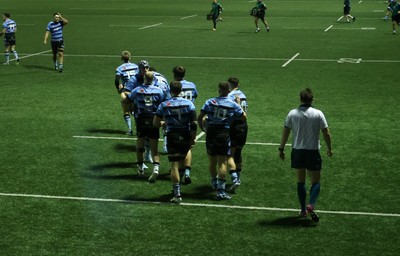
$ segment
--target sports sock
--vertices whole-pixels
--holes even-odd
[[[124,114],[124,118],[125,122],[127,125],[129,130],[133,130],[132,129],[131,119],[129,114]]]
[[[190,176],[191,167],[189,166],[185,166],[185,170],[184,171],[186,176]]]
[[[314,206],[316,203],[320,190],[320,184],[319,182],[317,183],[313,183],[310,190],[310,196],[309,203]]]
[[[303,213],[306,209],[306,190],[305,183],[301,182],[298,182],[297,185],[297,191],[299,202],[300,202],[301,210]]]
[[[226,180],[224,179],[217,179],[217,190],[220,191],[225,191]]]
[[[176,183],[172,185],[175,197],[176,196],[181,196],[180,191],[180,184],[178,183]]]
[[[19,59],[17,52],[15,51],[16,50],[12,51],[15,57],[15,59],[19,60],[17,59]]]
[[[230,170],[229,173],[231,177],[231,181],[234,182],[236,182],[238,178],[238,172],[237,174],[236,170]]]
[[[63,69],[63,64],[61,62],[59,65],[59,69]]]
[[[5,55],[6,61],[8,64],[9,60],[9,54],[10,56],[9,52],[6,52]]]
[[[159,172],[159,162],[153,162],[153,172]]]

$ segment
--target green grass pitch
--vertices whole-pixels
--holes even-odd
[[[211,0],[15,0],[0,2],[1,13],[9,12],[18,25],[17,50],[21,58],[20,65],[0,66],[0,255],[397,255],[400,250],[399,228],[400,222],[399,108],[400,94],[398,75],[400,66],[399,35],[392,35],[391,21],[382,21],[387,3],[382,0],[352,0],[352,14],[357,17],[355,22],[347,23],[342,18],[343,0],[266,0],[270,33],[261,26],[261,31],[256,34],[254,22],[249,13],[255,2],[247,0],[221,0],[224,12],[215,32],[206,17],[211,8]],[[144,58],[171,81],[174,65],[183,65],[187,70],[186,79],[197,84],[200,96],[195,102],[198,111],[207,99],[218,95],[217,83],[231,76],[237,76],[249,102],[248,120],[249,126],[248,145],[244,147],[242,184],[231,201],[216,202],[209,186],[208,162],[203,135],[193,150],[192,185],[182,187],[183,203],[179,206],[168,204],[171,187],[167,157],[162,155],[160,179],[153,185],[136,176],[135,138],[124,135],[126,129],[114,83],[115,68],[121,64],[119,55],[122,50],[132,51],[134,63]],[[281,162],[277,149],[284,120],[289,110],[298,106],[298,94],[304,87],[311,87],[315,93],[314,105],[325,113],[332,133],[334,156],[328,159],[324,154],[320,196],[316,208],[320,216],[319,225],[297,218],[296,178],[288,160]],[[45,29],[54,12],[60,12],[71,22],[64,28],[65,46],[64,73],[58,73],[53,70],[49,45],[43,45]],[[320,152],[326,152],[324,143]]]

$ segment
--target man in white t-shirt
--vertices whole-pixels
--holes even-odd
[[[283,161],[285,158],[284,148],[289,136],[291,129],[293,132],[293,139],[291,157],[291,167],[296,170],[297,176],[297,185],[298,196],[301,208],[300,214],[304,217],[309,213],[313,221],[318,222],[319,218],[314,210],[320,189],[320,173],[322,165],[322,160],[319,152],[320,144],[319,135],[321,130],[327,146],[327,156],[332,157],[331,137],[327,122],[323,113],[319,110],[312,107],[313,95],[311,89],[307,88],[300,92],[300,97],[301,105],[297,108],[290,111],[285,121],[279,149],[279,156]],[[310,174],[312,186],[311,185],[309,203],[306,207],[306,189],[305,185],[306,169]]]

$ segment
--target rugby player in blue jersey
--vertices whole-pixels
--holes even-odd
[[[159,128],[153,127],[153,119],[158,107],[164,99],[164,94],[162,90],[152,84],[154,77],[153,72],[147,71],[144,75],[144,84],[135,88],[128,96],[128,99],[134,103],[134,109],[136,116],[136,132],[138,137],[136,146],[137,152],[138,175],[144,175],[144,161],[143,154],[145,150],[145,141],[147,137],[149,140],[153,161],[153,172],[147,181],[154,183],[159,173],[160,157],[158,151]]]
[[[170,99],[171,98],[169,85],[167,80],[164,75],[155,71],[156,70],[152,67],[150,67],[150,70],[153,71],[154,75],[153,85],[158,87],[163,90],[164,94],[164,100]],[[167,146],[166,127],[164,126],[162,127],[163,135],[163,153],[166,154],[167,154]]]
[[[199,126],[206,134],[206,145],[208,157],[210,162],[209,169],[211,177],[211,184],[217,191],[216,200],[228,200],[232,198],[226,194],[225,190],[227,171],[227,161],[230,154],[230,127],[235,117],[240,117],[241,121],[246,121],[247,117],[241,106],[237,103],[233,101],[228,97],[229,91],[229,83],[225,81],[219,82],[219,97],[209,99],[203,106],[198,117],[198,122]]]
[[[127,135],[133,135],[131,117],[132,104],[125,100],[127,96],[131,91],[125,87],[130,77],[135,76],[139,71],[139,67],[135,64],[130,62],[131,58],[131,53],[128,51],[123,51],[121,54],[121,59],[124,63],[117,67],[115,77],[115,86],[119,93],[121,97],[121,104],[123,112],[123,116],[124,120],[128,127]]]
[[[0,32],[0,36],[4,34],[5,55],[6,61],[2,64],[6,65],[10,65],[9,64],[10,51],[14,54],[16,61],[17,66],[19,63],[19,58],[17,53],[15,49],[16,43],[16,39],[15,34],[17,31],[17,25],[15,21],[10,19],[11,15],[9,13],[5,13],[4,12],[3,17],[2,31]]]
[[[181,66],[175,66],[172,71],[173,73],[174,80],[178,81],[182,84],[182,89],[180,95],[182,97],[189,100],[194,103],[198,95],[197,89],[195,84],[192,82],[185,80],[185,76],[186,72],[185,68]],[[191,150],[189,150],[184,161],[181,164],[179,168],[180,175],[182,182],[182,184],[186,185],[191,183],[191,179],[190,175],[191,169],[192,154]]]
[[[246,142],[248,130],[247,121],[244,121],[239,118],[235,118],[231,125],[230,129],[231,147],[231,152],[230,156],[228,160],[228,167],[232,182],[232,185],[229,190],[234,193],[237,188],[241,185],[240,177],[242,169],[242,150]],[[230,92],[227,97],[236,102],[242,107],[243,111],[247,114],[248,105],[246,96],[239,88],[239,79],[235,77],[229,77],[228,81],[230,88]]]
[[[179,203],[182,201],[180,190],[180,181],[179,166],[181,162],[183,162],[186,156],[195,142],[197,128],[196,113],[194,104],[191,101],[179,96],[182,90],[182,84],[178,81],[173,81],[170,85],[170,90],[172,98],[165,101],[160,104],[157,110],[152,124],[156,127],[166,126],[168,159],[171,164],[171,178],[174,195],[170,202]]]
[[[59,13],[55,13],[54,12],[53,17],[54,20],[48,23],[45,34],[44,39],[44,44],[46,45],[50,32],[51,34],[51,44],[53,56],[53,61],[55,70],[58,70],[59,72],[63,72],[64,54],[64,44],[63,31],[63,27],[68,24],[68,20]]]

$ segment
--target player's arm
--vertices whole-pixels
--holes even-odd
[[[3,29],[0,33],[0,35],[1,37],[4,33],[5,35],[6,29],[7,28],[3,28]]]
[[[191,118],[192,120],[190,124],[190,129],[191,139],[190,144],[192,145],[196,144],[195,143],[197,132],[197,119],[196,117],[197,115],[195,110],[191,112],[192,118]]]
[[[199,126],[202,131],[206,132],[206,130],[203,124],[204,119],[206,114],[204,111],[201,111],[197,119],[197,122]]]
[[[49,36],[50,32],[51,31],[46,31],[45,33],[44,40],[44,44],[47,44],[47,40]]]
[[[123,85],[121,84],[120,83],[120,77],[119,75],[115,75],[115,86],[119,93],[121,93],[121,91],[119,90],[123,89]]]
[[[63,22],[63,24],[64,26],[68,24],[69,21],[59,13],[58,13],[60,17],[60,18]]]
[[[165,122],[164,123],[163,118],[157,115],[155,115],[153,119],[153,126],[157,128],[159,128],[163,126]]]
[[[284,148],[286,144],[289,137],[290,132],[290,128],[289,128],[285,126],[282,131],[281,140],[279,148],[278,147],[279,152],[279,156],[283,161],[285,158]]]
[[[323,136],[327,146],[327,154],[328,156],[332,156],[333,155],[331,141],[331,137],[329,128],[325,128],[321,129],[321,130],[323,134]]]

